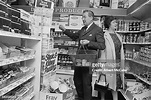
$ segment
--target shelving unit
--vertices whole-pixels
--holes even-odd
[[[141,53],[143,54],[144,52],[144,56],[142,57],[147,57],[147,55],[150,55],[149,51],[147,51],[149,52],[148,53],[143,50],[141,50],[141,48],[145,48],[148,47],[148,50],[149,50],[151,49],[147,46],[150,46],[151,46],[151,42],[150,41],[142,42],[136,41],[134,42],[130,40],[130,42],[128,39],[128,42],[125,42],[124,40],[123,44],[125,48],[125,54],[126,52],[133,55],[129,58],[129,57],[125,59],[129,69],[127,73],[126,71],[125,74],[129,74],[135,77],[142,82],[147,85],[151,85],[151,83],[149,80],[148,82],[147,76],[145,79],[143,75],[146,73],[148,73],[149,76],[150,74],[151,68],[151,64],[148,59],[148,62],[146,61],[144,61],[140,58],[138,57],[142,56]],[[140,96],[135,96],[130,93],[132,92],[128,92],[124,90],[119,90],[123,96],[124,96],[126,100],[131,100],[135,98],[137,99],[136,100],[141,97],[142,94],[140,94]],[[146,34],[144,33],[149,32],[151,31],[150,28],[142,31],[132,31],[124,32],[126,31],[121,32],[123,31],[118,32],[119,34],[124,35],[130,34],[134,36],[133,33],[134,34]],[[146,96],[149,96],[147,93]],[[134,39],[136,37],[132,38]],[[146,97],[144,96],[143,96],[144,98]],[[139,36],[141,35],[137,35]],[[151,58],[147,58],[149,59]]]
[[[17,56],[1,59],[0,60],[0,67],[6,66],[12,64],[19,63],[23,65],[21,66],[25,66],[29,68],[29,71],[23,72],[21,73],[24,74],[19,77],[19,75],[16,81],[13,80],[9,82],[11,84],[9,84],[4,87],[0,89],[0,95],[1,97],[5,97],[5,93],[6,94],[10,92],[16,88],[30,80],[32,83],[32,84],[34,87],[33,93],[32,93],[26,98],[23,100],[30,100],[33,96],[35,100],[37,100],[39,99],[40,83],[40,78],[41,62],[41,40],[43,40],[39,37],[32,36],[16,33],[9,32],[0,30],[0,42],[3,43],[9,44],[11,46],[22,46],[26,48],[29,48],[35,51],[35,53],[27,55]]]
[[[151,13],[149,13],[151,8],[151,0],[137,0],[132,6],[127,9],[127,17],[134,18],[134,19],[146,22],[151,22]],[[143,77],[138,74],[148,73],[147,75],[149,75],[150,70],[151,72],[151,63],[137,59],[137,58],[135,59],[131,58],[127,58],[126,61],[127,64],[128,62],[128,68],[129,66],[130,70],[124,74],[128,74],[132,75],[143,82],[144,82],[144,84],[151,86],[151,82],[146,79],[147,78],[141,78]],[[137,49],[137,50],[141,49],[139,48],[145,46],[150,46],[151,44],[150,42],[140,42],[142,43],[136,42],[127,42],[123,41],[123,46],[124,44],[125,49],[131,50],[131,53],[133,53],[133,49]],[[145,32],[149,32],[151,31],[150,27],[149,29],[138,31],[118,31],[116,32],[122,35],[125,34],[127,35],[128,34],[134,35],[137,34],[144,34]],[[126,92],[125,90],[119,90],[123,96],[124,96],[126,100],[133,100],[133,98],[134,98],[130,92]],[[142,98],[148,95],[148,96],[150,95],[148,91],[148,94],[140,94],[139,98],[140,97],[142,97]],[[130,49],[131,47],[132,49]],[[134,52],[136,52],[135,50]]]
[[[150,46],[151,44],[150,42],[142,43],[125,42],[124,42],[123,41],[123,46],[124,44],[125,48],[129,48],[130,47],[133,49],[131,49],[132,51],[131,52],[133,56],[131,57],[133,58],[130,58],[126,59],[126,63],[128,64],[129,70],[129,71],[124,74],[129,74],[134,76],[135,78],[136,76],[136,79],[141,81],[143,83],[147,85],[151,85],[150,78],[149,80],[150,75],[149,77],[150,73],[149,73],[151,70],[151,63],[146,61],[144,61],[139,58],[142,51],[141,52],[140,48],[148,46]],[[127,91],[127,92],[123,90],[120,90],[121,94],[125,97],[126,100],[131,100],[135,98],[137,99],[135,100],[139,100],[136,98],[140,98],[142,97],[149,96],[149,93],[145,94],[145,96],[144,95],[144,93],[141,94],[136,96],[132,95],[130,91]],[[148,80],[146,76],[146,79],[145,76],[141,76],[144,75],[146,73],[148,76]],[[137,52],[139,54],[135,56],[134,56],[135,54],[133,53]],[[146,55],[144,55],[144,57],[147,56],[149,53],[146,52]],[[147,30],[148,31],[151,31],[149,30],[151,29]],[[135,49],[133,52],[134,47]],[[145,54],[145,53],[143,50],[144,54]],[[146,32],[146,31],[142,31],[145,32]],[[140,33],[139,31],[138,34]],[[135,34],[137,34],[136,32]],[[148,59],[150,59],[149,57]],[[138,51],[135,51],[136,50]]]
[[[42,39],[39,37],[27,35],[16,33],[14,33],[6,31],[0,30],[0,36],[7,37],[18,38],[22,39],[26,39],[29,40],[27,39],[32,40],[36,40],[40,41]]]

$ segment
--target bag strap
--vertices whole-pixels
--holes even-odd
[[[99,76],[98,81],[98,83],[101,78],[101,76],[104,76],[105,78],[105,82],[107,82],[106,78],[106,74],[104,74],[101,72]]]
[[[87,54],[86,49],[84,45],[80,45],[79,50],[78,48],[77,52],[78,54],[80,50],[82,47],[84,51],[85,53],[86,54]]]

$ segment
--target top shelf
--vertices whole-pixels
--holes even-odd
[[[127,9],[127,13],[129,17],[130,16],[138,19],[139,20],[150,22],[151,22],[151,15],[150,11],[151,7],[151,0],[137,0],[134,4]]]
[[[41,38],[39,37],[27,35],[16,33],[9,32],[0,30],[0,36],[10,37],[19,38],[25,39],[36,40],[41,40]]]

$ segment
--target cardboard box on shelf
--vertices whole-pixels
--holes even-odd
[[[111,3],[110,7],[111,5],[111,9],[125,8],[128,8],[130,6],[131,0],[112,0]],[[134,2],[133,1],[133,3],[134,3]]]
[[[83,27],[82,16],[72,15],[70,15],[69,22],[69,27],[72,27],[74,29],[81,29]]]
[[[112,0],[111,3],[111,9],[117,9],[118,7],[118,0]]]
[[[79,3],[80,0],[58,0],[58,2],[57,6],[64,7],[73,8],[78,7]]]
[[[57,75],[53,78],[56,78],[52,81],[47,83],[49,84],[41,90],[40,95],[40,100],[75,100],[75,96],[76,92],[75,87],[74,88],[72,77],[69,75],[59,75],[55,74]]]
[[[40,92],[40,100],[75,100],[75,89],[71,90],[70,90],[64,93],[58,94],[60,93],[48,93]]]
[[[111,0],[90,0],[89,3],[89,7],[92,8],[104,8],[102,9],[110,8],[111,4]]]
[[[63,31],[59,29],[59,25],[64,25],[62,26],[67,27],[68,26],[68,22],[64,22],[54,21],[52,23],[52,27],[50,28],[54,28],[56,32],[57,31],[60,32],[58,31],[62,32]]]

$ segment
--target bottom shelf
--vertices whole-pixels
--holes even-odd
[[[20,85],[27,81],[35,76],[35,73],[31,73],[31,74],[25,76],[19,80],[18,80],[15,82],[14,82],[11,84],[1,89],[0,90],[0,96],[1,96],[7,93]]]
[[[149,85],[151,85],[151,82],[147,81],[146,79],[142,78],[139,76],[131,72],[127,72],[127,74],[129,74],[133,75],[142,81],[148,84]]]
[[[118,90],[124,97],[126,100],[151,100],[151,96],[150,93],[151,95],[151,90],[147,89],[143,89],[143,91],[141,91],[142,87],[140,87],[137,85],[138,86],[131,87],[129,87],[126,91],[121,89]],[[137,94],[136,91],[139,91]],[[133,88],[135,87],[135,89]]]

